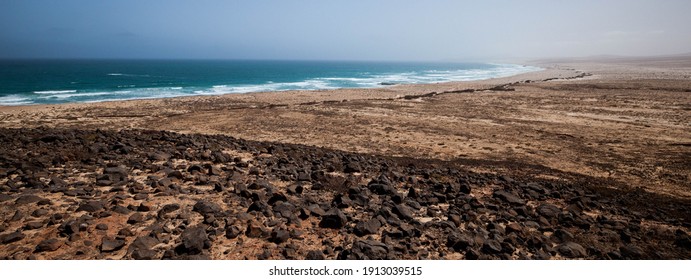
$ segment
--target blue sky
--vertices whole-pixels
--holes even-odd
[[[655,55],[691,52],[691,1],[613,0],[545,1],[452,1],[430,0],[423,1],[383,0],[281,1],[277,0],[231,1],[126,0],[114,1],[62,0],[0,0],[0,58],[126,58],[261,59],[374,60],[470,60],[601,55]]]

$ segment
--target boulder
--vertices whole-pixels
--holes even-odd
[[[79,212],[79,211],[83,211],[91,213],[96,212],[102,210],[104,207],[104,203],[98,200],[91,200],[81,204],[77,209],[76,211]]]
[[[402,204],[398,204],[393,207],[392,212],[397,215],[400,219],[405,220],[413,220],[414,218],[413,213],[411,209],[405,205]]]
[[[63,242],[57,239],[45,239],[38,244],[35,249],[35,253],[47,251],[48,252],[56,251],[58,249],[64,244]]]
[[[564,243],[563,243],[557,247],[557,251],[563,256],[571,258],[580,258],[585,257],[587,256],[587,252],[584,247],[577,243],[573,242],[566,242]]]
[[[196,226],[185,229],[181,234],[182,246],[181,251],[185,253],[190,255],[194,255],[201,254],[206,244],[209,240],[205,230],[202,226]]]
[[[378,233],[379,229],[382,225],[380,221],[375,218],[373,218],[366,221],[360,221],[356,224],[355,229],[355,234],[359,236],[361,236]]]
[[[517,196],[511,193],[501,190],[499,190],[494,192],[494,197],[501,199],[501,200],[509,203],[515,205],[524,205],[526,204],[525,200],[524,200]]]
[[[222,208],[217,204],[206,200],[199,200],[193,207],[193,211],[199,213],[203,215],[211,214],[215,214],[221,212]]]
[[[125,241],[120,239],[116,239],[109,237],[104,237],[101,244],[100,248],[101,252],[107,253],[116,251],[120,249],[125,245]]]
[[[347,222],[347,218],[341,210],[337,208],[333,208],[328,211],[321,217],[321,221],[319,225],[320,227],[327,228],[339,229],[343,227]]]
[[[0,243],[3,244],[7,244],[15,242],[22,240],[25,236],[24,234],[18,231],[15,232],[3,235],[0,235]]]
[[[558,207],[552,204],[546,203],[544,203],[537,207],[537,212],[541,215],[547,218],[554,218],[558,217],[558,216],[561,211]]]

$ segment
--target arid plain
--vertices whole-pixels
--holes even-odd
[[[310,258],[420,259],[505,258],[687,259],[691,252],[691,57],[659,57],[642,59],[614,58],[530,61],[544,71],[485,81],[396,86],[372,89],[261,93],[79,104],[0,107],[0,126],[3,132],[0,170],[1,256],[5,258],[93,259],[114,258],[211,258],[215,259]]]

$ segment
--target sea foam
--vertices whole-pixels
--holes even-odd
[[[48,90],[46,91],[35,91],[32,93],[39,94],[55,94],[70,93],[74,93],[78,91],[76,90]]]
[[[239,67],[235,70],[219,69],[216,61],[207,65],[206,62],[190,62],[183,68],[176,68],[176,62],[167,64],[163,67],[159,64],[151,64],[155,67],[139,63],[132,63],[146,74],[125,73],[113,70],[101,72],[91,76],[80,73],[78,86],[73,79],[61,82],[76,85],[61,90],[59,85],[45,87],[53,89],[46,90],[0,93],[0,105],[47,104],[73,102],[94,102],[173,97],[199,95],[216,95],[234,93],[269,92],[300,90],[310,91],[343,88],[379,88],[399,84],[414,84],[477,80],[501,77],[540,70],[535,67],[505,64],[458,64],[397,64],[357,63],[353,64],[313,63],[296,62],[286,67],[279,63],[276,69],[263,63],[240,63],[241,67],[232,61],[222,65]],[[211,64],[213,68],[203,68]],[[110,75],[113,78],[102,78]],[[93,88],[87,87],[91,83]]]
[[[11,105],[9,106],[23,105],[32,104],[33,102],[29,98],[18,95],[7,95],[9,96],[4,96],[0,97],[0,105]]]

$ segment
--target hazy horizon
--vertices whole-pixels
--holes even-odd
[[[618,56],[654,56],[691,53],[691,18],[686,15],[691,9],[691,1],[583,1],[564,3],[553,1],[484,1],[478,4],[467,1],[257,1],[138,1],[126,0],[106,3],[80,0],[52,1],[0,1],[0,59],[199,59],[381,61],[476,61],[527,58],[574,57],[611,55]]]

